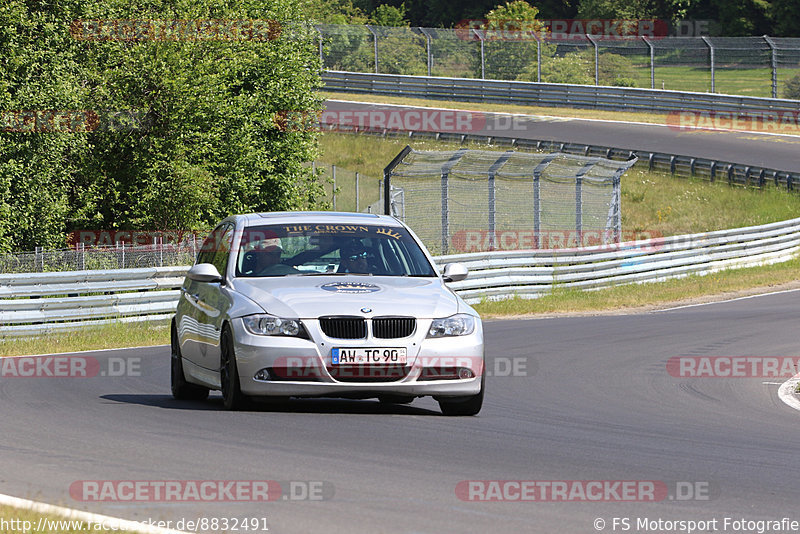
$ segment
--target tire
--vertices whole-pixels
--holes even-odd
[[[443,415],[448,416],[473,416],[479,413],[482,407],[485,387],[485,375],[482,375],[480,392],[476,395],[463,397],[452,397],[448,398],[444,397],[437,399]]]
[[[178,400],[202,400],[207,398],[209,394],[209,389],[201,386],[189,383],[186,380],[182,365],[182,360],[175,322],[173,320],[171,327],[171,389],[173,397]]]
[[[226,324],[223,329],[220,341],[221,362],[220,363],[220,375],[221,391],[223,399],[223,404],[226,410],[234,411],[244,409],[248,403],[248,398],[241,392],[240,383],[236,361],[232,336],[230,329]]]
[[[379,401],[383,404],[408,404],[412,403],[415,397],[411,396],[407,396],[391,394],[383,394],[378,396]]]

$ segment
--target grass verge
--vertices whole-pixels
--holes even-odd
[[[45,336],[30,338],[0,338],[0,356],[12,356],[74,352],[86,350],[96,350],[169,344],[169,325],[167,321],[149,323],[145,322],[137,323],[112,323],[107,325],[68,332],[50,334]]]

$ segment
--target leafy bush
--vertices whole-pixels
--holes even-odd
[[[783,96],[784,98],[800,100],[800,73],[792,78],[786,81]]]

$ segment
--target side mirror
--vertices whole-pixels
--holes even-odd
[[[202,264],[197,264],[190,268],[186,277],[194,281],[212,283],[222,281],[222,277],[215,266],[209,263],[200,263]]]
[[[467,277],[468,273],[468,269],[462,264],[458,263],[449,263],[444,266],[443,277],[445,282],[455,282],[463,280]]]

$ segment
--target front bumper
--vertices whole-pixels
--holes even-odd
[[[332,339],[324,335],[316,320],[304,320],[303,323],[311,339],[253,335],[246,330],[241,319],[233,319],[232,323],[234,338],[234,347],[242,393],[254,396],[360,396],[365,397],[387,394],[414,396],[466,396],[478,394],[481,389],[481,376],[484,371],[484,349],[482,328],[479,320],[474,331],[471,335],[426,339],[431,319],[418,319],[416,332],[409,337],[398,339]],[[334,347],[396,348],[407,347],[407,363],[403,366],[358,366],[336,367],[331,364],[331,352]],[[462,378],[469,373],[458,374],[458,369],[469,369],[472,377]],[[262,370],[260,379],[255,377]]]

